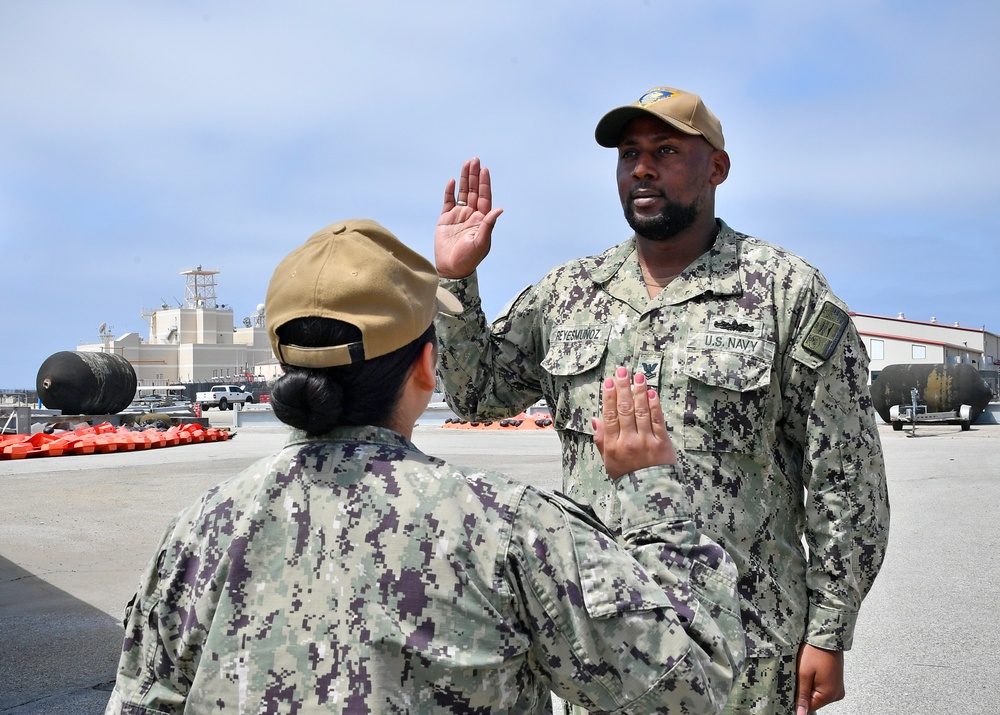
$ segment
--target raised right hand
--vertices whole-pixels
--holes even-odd
[[[473,158],[464,162],[458,186],[458,196],[455,195],[456,183],[454,179],[449,180],[446,188],[442,210],[435,233],[435,262],[439,276],[450,279],[467,277],[472,274],[490,250],[492,230],[503,209],[493,209],[489,169],[480,166],[479,158]]]

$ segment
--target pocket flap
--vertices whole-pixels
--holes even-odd
[[[554,328],[550,335],[549,346],[541,365],[549,374],[559,376],[571,376],[581,374],[598,366],[606,350],[610,332],[610,325],[589,324],[587,325],[561,325]]]
[[[769,383],[775,344],[756,338],[746,338],[716,333],[702,333],[694,336],[689,340],[682,367],[684,374],[706,385],[739,392],[760,389]]]

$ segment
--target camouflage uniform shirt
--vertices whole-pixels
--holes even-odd
[[[625,537],[619,542],[587,511],[564,497],[546,494],[497,474],[458,469],[424,454],[397,432],[373,427],[340,428],[318,439],[295,433],[283,450],[208,492],[171,523],[126,612],[125,637],[118,678],[106,713],[542,713],[548,707],[548,689],[598,712],[718,713],[744,657],[735,566],[724,550],[693,528],[689,501],[672,467],[648,468],[617,480]]]
[[[443,283],[467,308],[461,316],[440,315],[436,321],[441,351],[439,369],[450,406],[465,418],[498,418],[517,412],[544,396],[562,443],[565,490],[574,499],[592,505],[608,524],[617,523],[619,507],[592,439],[591,417],[599,415],[600,381],[620,365],[643,373],[661,396],[684,482],[693,501],[695,522],[733,554],[738,566],[749,657],[792,655],[802,641],[836,651],[850,648],[857,612],[881,565],[887,540],[888,503],[881,447],[867,383],[867,354],[845,308],[818,271],[785,250],[736,232],[721,222],[716,243],[655,297],[650,298],[640,272],[634,237],[602,254],[564,264],[515,298],[489,327],[482,313],[476,276]]]

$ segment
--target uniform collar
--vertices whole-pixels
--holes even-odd
[[[711,248],[686,268],[651,304],[678,304],[706,293],[723,296],[742,294],[743,282],[740,270],[739,254],[741,235],[732,230],[724,221],[718,219],[720,231]],[[641,285],[634,235],[629,239],[597,256],[583,259],[582,266],[590,278],[613,295],[631,304],[637,301],[635,287]],[[641,298],[650,303],[643,286]],[[639,310],[644,310],[644,306],[632,306]]]
[[[371,425],[351,426],[337,427],[325,434],[311,437],[301,430],[293,429],[287,443],[288,446],[313,442],[342,442],[367,443],[382,446],[401,447],[407,449],[417,450],[416,446],[402,435],[390,429]]]

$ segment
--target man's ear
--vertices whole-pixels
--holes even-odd
[[[414,365],[412,374],[417,386],[426,391],[433,391],[436,385],[436,371],[437,353],[435,343],[432,341],[425,344],[417,360]]]
[[[715,150],[710,157],[711,167],[710,182],[713,186],[717,186],[724,182],[729,175],[731,163],[730,158],[727,152],[723,150]]]

